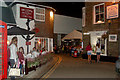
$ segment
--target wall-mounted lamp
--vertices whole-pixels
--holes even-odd
[[[83,33],[83,35],[89,35],[91,33]]]
[[[10,41],[8,39],[7,42],[8,46],[10,43]]]
[[[111,20],[108,20],[108,24],[111,25]]]
[[[115,2],[117,1],[113,0],[112,3],[115,4]]]
[[[50,17],[53,18],[53,11],[50,11]]]
[[[39,44],[42,42],[38,41],[38,45]]]

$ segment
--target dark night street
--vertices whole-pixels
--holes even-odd
[[[56,67],[54,68],[57,68],[53,71],[50,71],[49,74],[44,77],[51,78],[118,78],[118,73],[115,72],[115,63],[105,62],[96,63],[95,61],[92,61],[91,65],[90,63],[89,65],[86,59],[78,58],[74,58],[68,55],[64,54],[58,54],[57,56],[61,57],[62,59],[61,63]]]

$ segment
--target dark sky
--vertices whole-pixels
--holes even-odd
[[[81,18],[82,16],[82,7],[84,7],[84,2],[39,2],[41,3],[38,2],[34,4],[37,4],[44,5],[52,7],[57,10],[56,11],[55,13],[57,14],[69,16],[74,17]]]

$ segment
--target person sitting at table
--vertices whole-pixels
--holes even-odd
[[[40,53],[36,51],[36,48],[34,46],[32,53],[33,56],[35,57],[39,56]]]
[[[45,55],[46,53],[46,52],[45,48],[42,48],[42,53],[40,54]]]

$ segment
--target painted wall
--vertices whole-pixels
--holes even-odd
[[[82,30],[82,20],[79,18],[77,18],[66,16],[55,14],[54,28],[54,33],[67,34],[73,31],[74,29],[78,30]]]

